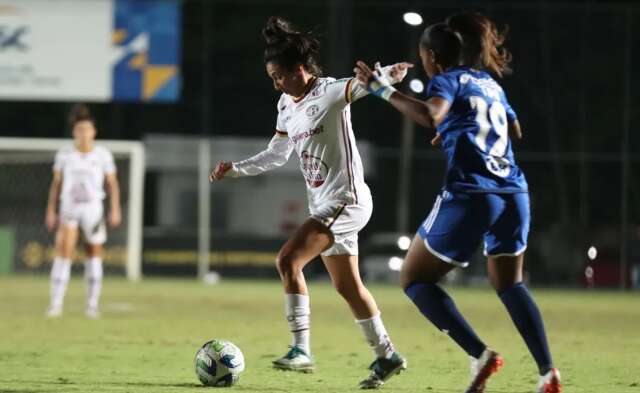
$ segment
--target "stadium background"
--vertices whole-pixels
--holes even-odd
[[[640,52],[640,27],[637,22],[638,6],[630,2],[557,2],[391,1],[353,0],[311,1],[194,0],[149,2],[117,0],[118,7],[168,6],[176,8],[169,18],[176,21],[175,70],[171,85],[156,97],[117,90],[111,98],[88,99],[99,125],[99,138],[143,141],[147,158],[144,201],[143,275],[196,275],[198,239],[198,147],[205,137],[211,144],[211,160],[241,158],[264,147],[274,131],[277,95],[263,69],[261,29],[269,15],[282,15],[304,28],[315,28],[322,35],[322,62],[326,76],[350,76],[355,60],[393,62],[402,60],[417,61],[416,42],[423,27],[463,8],[479,9],[491,15],[501,26],[509,25],[508,48],[513,52],[515,73],[501,81],[522,122],[525,138],[515,144],[516,156],[530,183],[534,219],[527,258],[528,277],[535,285],[604,286],[637,285],[640,257],[640,139],[632,126],[638,122],[639,76],[632,71]],[[395,280],[386,263],[390,257],[403,255],[394,242],[400,235],[411,234],[428,212],[441,183],[445,156],[428,144],[432,131],[409,127],[395,111],[372,98],[353,104],[353,122],[375,200],[375,213],[361,236],[363,270],[373,279]],[[289,232],[305,218],[304,188],[293,157],[287,167],[256,179],[236,180],[212,185],[209,191],[211,204],[210,267],[228,276],[276,278],[272,257]],[[69,138],[66,116],[73,100],[36,97],[11,98],[0,92],[0,137]],[[29,210],[29,225],[41,225],[51,167],[45,162],[22,173],[3,170],[2,181],[3,192],[0,225],[4,234],[20,226],[21,208]],[[12,247],[13,263],[4,270],[47,272],[49,266],[46,251],[33,267],[26,263],[23,242]],[[483,282],[484,264],[476,263],[457,279],[463,283]],[[403,22],[402,15],[413,10],[424,16],[424,25],[414,27]],[[325,277],[320,263],[308,267],[309,276]],[[8,58],[15,48],[0,45],[0,63]],[[49,247],[51,239],[40,227],[39,245]],[[70,64],[85,53],[60,53]],[[426,79],[417,66],[407,79]],[[591,246],[598,251],[594,261],[586,255]],[[135,75],[129,77],[127,87],[139,82]],[[113,265],[123,264],[114,249]],[[595,273],[591,281],[585,278],[586,271]],[[129,175],[122,165],[122,182]],[[72,12],[75,2],[65,2]],[[137,27],[153,31],[154,25]],[[115,17],[114,31],[121,27]]]

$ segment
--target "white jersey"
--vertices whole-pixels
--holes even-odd
[[[365,183],[361,159],[357,149],[351,122],[350,103],[369,93],[353,78],[348,78],[337,80],[333,78],[318,78],[308,93],[298,101],[283,93],[278,103],[278,115],[275,135],[266,150],[251,158],[234,163],[229,175],[233,177],[256,175],[283,165],[288,159],[294,149],[299,157],[301,172],[306,182],[309,205],[312,215],[324,203],[331,201],[341,201],[347,204],[371,203],[370,190]]]
[[[60,196],[61,203],[71,204],[82,203],[99,202],[105,198],[104,185],[105,175],[112,174],[116,172],[113,156],[110,151],[103,147],[99,146],[95,146],[90,152],[84,153],[77,150],[73,144],[62,148],[56,154],[53,169],[62,173],[62,188]]]

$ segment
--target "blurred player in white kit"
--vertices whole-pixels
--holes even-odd
[[[106,230],[103,211],[103,200],[105,196],[105,184],[109,197],[109,210],[107,218],[110,227],[117,227],[121,222],[120,194],[115,165],[112,153],[104,147],[95,144],[96,130],[94,119],[85,105],[77,104],[70,110],[69,121],[73,135],[74,143],[63,147],[56,154],[53,169],[53,177],[48,198],[45,223],[49,231],[56,230],[55,245],[55,254],[50,277],[51,283],[50,304],[45,315],[49,317],[62,316],[65,292],[70,278],[71,264],[79,233],[82,233],[86,249],[85,276],[87,287],[87,301],[85,315],[90,318],[99,318],[99,300],[103,278],[102,255],[103,245],[106,240]]]

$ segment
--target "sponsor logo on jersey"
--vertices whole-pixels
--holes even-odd
[[[307,116],[307,117],[312,118],[319,112],[319,106],[315,104],[308,106],[305,112]]]
[[[476,78],[469,74],[466,73],[461,75],[459,79],[461,84],[466,84],[471,82],[481,89],[484,95],[488,97],[494,98],[496,100],[500,100],[500,93],[502,92],[502,88],[492,79],[488,78]]]
[[[292,137],[292,140],[295,144],[299,141],[324,132],[324,128],[323,125],[321,125],[308,131],[302,132],[297,134]]]
[[[318,187],[324,184],[328,171],[328,166],[318,157],[312,155],[307,151],[303,151],[300,156],[300,164],[303,175],[309,187],[314,188]]]

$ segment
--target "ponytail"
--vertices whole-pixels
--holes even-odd
[[[512,59],[512,55],[507,49],[503,47],[509,28],[499,31],[494,22],[490,19],[482,14],[475,12],[465,12],[452,15],[446,19],[446,24],[461,34],[463,41],[463,47],[462,51],[463,63],[467,65],[486,69],[500,77],[507,74],[511,74],[512,71],[509,65]]]

